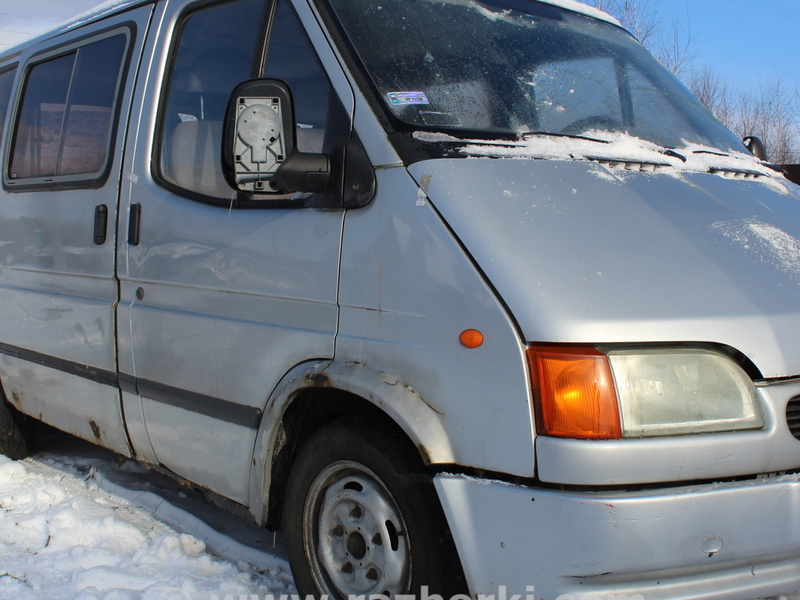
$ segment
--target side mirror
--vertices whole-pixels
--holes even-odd
[[[743,142],[747,150],[759,159],[766,162],[768,159],[766,148],[764,144],[760,138],[755,136],[748,136],[743,139]]]
[[[323,154],[301,153],[296,149],[294,108],[291,93],[288,86],[280,80],[262,79],[245,82],[234,89],[227,109],[223,139],[223,163],[226,180],[237,190],[253,195],[324,191],[330,178],[330,161],[328,156]]]

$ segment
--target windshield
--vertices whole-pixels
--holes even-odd
[[[600,137],[602,132],[623,132],[670,149],[696,145],[743,152],[743,145],[709,113],[689,91],[625,31],[609,23],[540,2],[519,0],[329,0],[384,106],[408,129],[446,132],[458,136],[523,137],[527,133]]]

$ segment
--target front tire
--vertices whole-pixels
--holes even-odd
[[[342,600],[352,596],[419,594],[424,585],[429,591],[447,597],[466,591],[463,573],[430,477],[425,473],[421,460],[407,440],[390,429],[355,420],[345,420],[322,427],[302,449],[292,468],[285,501],[284,526],[292,571],[300,593]]]
[[[13,460],[23,459],[30,455],[32,448],[33,435],[31,424],[27,422],[25,416],[21,413],[2,396],[0,391],[0,454],[4,455]]]

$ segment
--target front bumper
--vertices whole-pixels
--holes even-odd
[[[527,487],[443,473],[435,478],[435,484],[448,519],[473,597],[482,594],[501,600],[519,594],[522,600],[605,600],[610,598],[648,600],[752,600],[800,591],[800,474],[754,480],[634,492],[570,492]]]

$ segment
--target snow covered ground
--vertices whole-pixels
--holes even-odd
[[[132,461],[119,461],[115,455],[61,434],[50,434],[43,450],[27,460],[15,462],[0,455],[0,600],[226,600],[295,593],[281,537],[218,509],[194,491],[162,475],[148,471]]]

